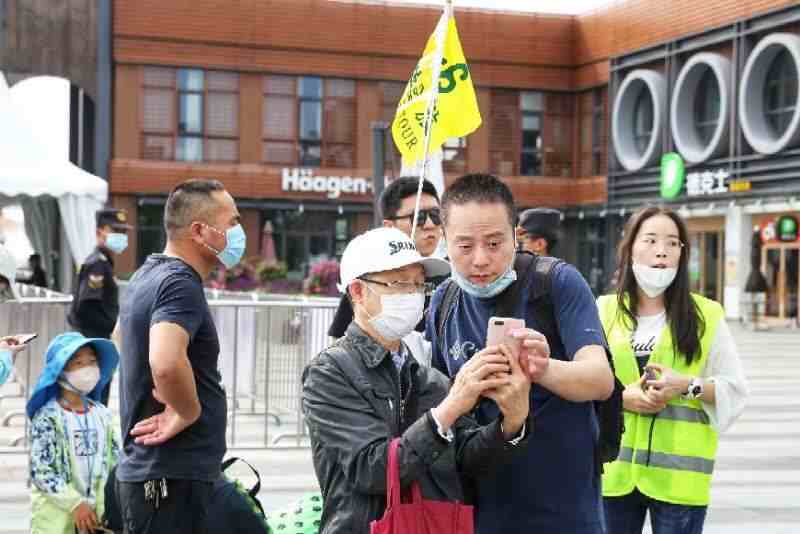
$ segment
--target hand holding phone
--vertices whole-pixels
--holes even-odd
[[[511,335],[512,331],[525,328],[525,321],[522,319],[497,317],[491,317],[488,322],[486,346],[494,346],[505,345],[510,349],[514,356],[518,358],[522,349],[522,340],[515,338]]]
[[[657,372],[654,368],[650,367],[645,367],[644,371],[644,375],[646,388],[650,388],[658,390],[659,388],[648,383],[648,382],[658,380],[659,377]]]
[[[9,350],[15,355],[27,348],[27,343],[31,340],[36,337],[36,334],[23,334],[25,335],[8,336],[0,338],[0,350]]]
[[[18,334],[14,336],[19,344],[24,345],[29,343],[38,337],[38,333],[30,333],[26,334]]]

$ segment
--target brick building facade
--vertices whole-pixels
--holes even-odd
[[[115,1],[113,7],[114,119],[110,185],[114,205],[128,209],[140,228],[117,267],[121,273],[133,271],[145,254],[161,248],[160,213],[167,192],[182,179],[203,176],[221,179],[240,202],[249,239],[248,254],[258,254],[263,224],[272,222],[278,255],[298,277],[316,257],[334,256],[348,239],[371,225],[372,197],[368,190],[301,191],[296,185],[301,174],[367,184],[372,173],[371,122],[391,119],[401,90],[439,16],[439,10],[380,2],[346,2],[323,0],[285,0],[230,3],[202,0],[189,3],[151,0]],[[712,28],[738,28],[746,21],[774,13],[795,17],[791,1],[718,0],[700,3],[686,1],[620,0],[590,14],[575,17],[459,9],[455,6],[460,35],[476,86],[484,125],[465,140],[452,140],[445,148],[445,173],[448,180],[466,172],[494,172],[508,182],[520,206],[548,205],[565,209],[568,242],[559,253],[577,263],[597,291],[603,290],[612,268],[613,247],[623,216],[634,207],[615,200],[620,168],[609,136],[615,96],[625,72],[625,61],[650,51],[673,50],[694,35],[693,49],[703,49],[702,37]],[[400,171],[398,155],[390,148],[385,164],[388,177]],[[709,221],[697,221],[697,232]],[[640,174],[652,174],[653,164]],[[635,202],[650,201],[646,194]]]

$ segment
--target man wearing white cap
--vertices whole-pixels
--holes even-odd
[[[0,303],[10,300],[19,298],[15,285],[17,268],[16,261],[13,256],[5,246],[0,245]],[[13,360],[16,354],[26,348],[26,345],[20,343],[15,336],[9,336],[0,338],[0,386],[7,380],[13,366]]]
[[[345,249],[341,264],[341,288],[353,302],[354,318],[343,337],[313,359],[303,372],[302,408],[308,425],[316,474],[325,499],[319,532],[327,534],[368,534],[370,522],[381,517],[386,505],[386,471],[388,448],[392,438],[400,438],[398,459],[402,485],[417,481],[425,499],[464,502],[463,481],[473,481],[511,458],[515,449],[527,446],[530,382],[512,353],[504,346],[488,347],[471,359],[451,381],[438,371],[416,363],[403,340],[422,318],[427,278],[449,274],[449,264],[439,259],[422,257],[408,236],[396,228],[377,228],[355,238]],[[500,407],[500,416],[482,427],[468,416],[481,396],[493,399]]]

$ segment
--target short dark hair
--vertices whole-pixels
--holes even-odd
[[[406,176],[398,178],[392,181],[383,192],[380,198],[380,205],[382,218],[386,219],[390,219],[396,216],[404,199],[417,194],[419,186],[419,177]],[[433,196],[439,202],[438,194],[433,183],[425,179],[422,185],[422,193]]]
[[[486,174],[468,174],[459,178],[448,187],[442,197],[441,206],[443,222],[446,226],[448,220],[449,210],[452,205],[463,205],[470,202],[503,204],[507,209],[509,223],[513,229],[516,218],[516,211],[512,194],[507,185],[494,175]]]
[[[224,184],[216,180],[198,179],[192,179],[183,182],[176,186],[170,194],[165,205],[164,220],[165,231],[168,237],[173,236],[175,232],[188,226],[195,220],[206,221],[213,202],[212,193],[225,190]]]

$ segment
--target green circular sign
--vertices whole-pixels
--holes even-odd
[[[798,237],[798,220],[793,216],[786,215],[779,218],[777,224],[777,231],[779,241],[792,242],[797,241]]]
[[[661,161],[660,194],[663,199],[673,199],[680,195],[683,189],[685,174],[685,166],[683,160],[678,153],[668,153],[663,155]]]

